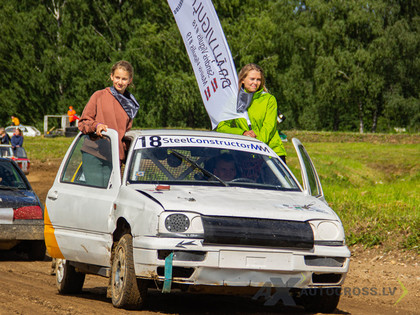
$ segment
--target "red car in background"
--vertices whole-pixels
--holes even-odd
[[[30,161],[27,156],[27,154],[24,148],[22,147],[18,147],[14,149],[13,149],[11,145],[0,145],[0,157],[9,158],[15,161],[21,169],[25,175],[28,175],[30,170]]]

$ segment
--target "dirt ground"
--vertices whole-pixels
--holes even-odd
[[[130,311],[115,309],[110,300],[106,298],[107,279],[96,276],[87,275],[82,294],[67,296],[59,295],[55,285],[55,277],[50,274],[51,261],[47,258],[43,261],[34,262],[26,261],[25,255],[11,251],[0,251],[0,314],[141,314],[271,314],[275,313],[286,314],[305,314],[302,308],[277,305],[273,307],[266,306],[247,297],[240,297],[209,295],[196,295],[178,292],[167,294],[162,294],[156,290],[150,290],[149,302],[144,311]],[[420,288],[419,255],[400,251],[383,253],[380,248],[367,250],[355,245],[352,249],[350,269],[344,284],[341,300],[334,314],[419,314],[420,296]],[[45,197],[55,177],[60,161],[51,160],[43,162],[34,161],[28,178],[41,200],[45,203]]]

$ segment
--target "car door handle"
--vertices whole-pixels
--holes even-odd
[[[54,192],[49,192],[47,196],[48,199],[55,200],[58,198],[58,192],[56,191],[52,191]]]

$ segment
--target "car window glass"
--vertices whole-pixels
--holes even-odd
[[[263,189],[273,189],[298,190],[298,185],[282,164],[279,159],[271,156],[244,151],[199,147],[158,147],[135,150],[131,161],[128,179],[132,183],[158,183],[212,185],[220,183],[212,174],[227,182],[229,186],[245,186]]]
[[[61,182],[71,183],[102,188],[108,187],[112,169],[111,146],[111,142],[108,137],[100,138],[87,135],[82,135],[74,146],[72,151],[65,165],[61,178]]]
[[[307,174],[309,186],[310,194],[313,196],[318,196],[321,194],[319,185],[315,171],[308,155],[306,151],[303,146],[299,146],[299,149],[301,153]]]
[[[10,147],[0,147],[1,157],[10,157],[14,154],[13,153]]]
[[[0,162],[0,186],[5,187],[17,188],[24,189],[28,189],[27,185],[22,177],[16,168],[9,162],[2,162],[4,161]]]
[[[16,147],[14,151],[14,155],[18,158],[22,158],[26,159],[27,157],[27,155],[25,149],[21,147]]]

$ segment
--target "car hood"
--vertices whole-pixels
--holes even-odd
[[[197,212],[203,215],[246,217],[256,217],[260,218],[305,221],[315,219],[322,219],[339,220],[335,212],[323,202],[318,199],[311,196],[306,196],[301,192],[287,192],[256,189],[252,189],[237,187],[212,187],[170,186],[170,190],[157,190],[153,188],[144,189],[134,188],[139,192],[150,197],[152,199],[161,204],[164,209],[170,211],[190,211]]]
[[[34,192],[25,190],[12,190],[0,189],[0,208],[15,208],[27,206],[39,205],[39,201]]]

